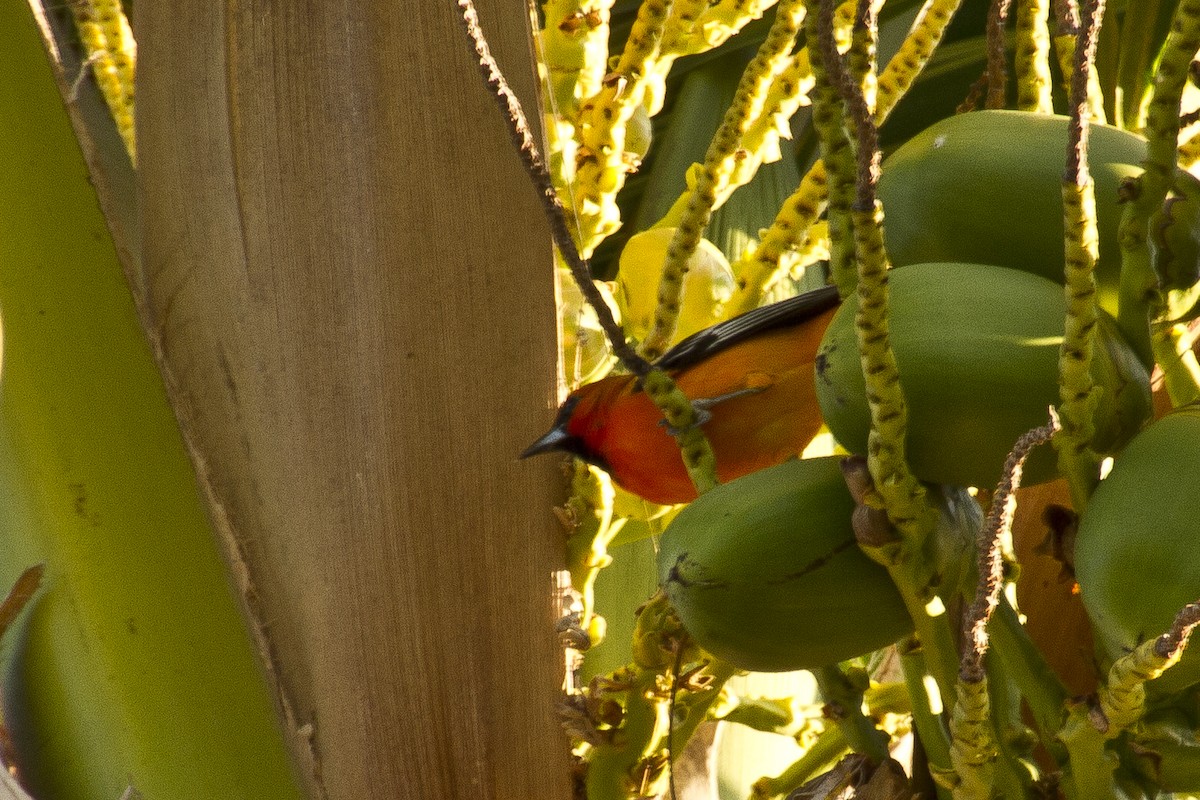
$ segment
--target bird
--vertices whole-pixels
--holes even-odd
[[[669,373],[697,409],[701,428],[713,446],[718,481],[722,483],[799,456],[823,424],[815,393],[815,363],[820,342],[840,302],[836,287],[826,286],[745,313],[685,337],[654,364]],[[568,452],[607,472],[618,486],[651,502],[666,505],[690,502],[697,496],[677,446],[659,411],[632,374],[612,374],[572,391],[560,407],[551,429],[521,453],[521,459],[548,452]]]

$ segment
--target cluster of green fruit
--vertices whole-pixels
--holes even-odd
[[[911,140],[886,161],[879,189],[885,215],[885,237],[891,264],[888,328],[908,409],[907,457],[914,475],[928,484],[943,527],[957,531],[966,564],[982,515],[964,487],[994,488],[1017,437],[1047,421],[1047,408],[1058,403],[1058,364],[1065,317],[1061,176],[1067,141],[1067,119],[1019,112],[989,111],[951,117]],[[701,645],[740,668],[758,671],[816,668],[884,647],[912,630],[912,621],[888,572],[860,551],[850,521],[855,505],[836,457],[787,462],[719,487],[686,507],[662,535],[659,579],[690,633]],[[1091,373],[1101,395],[1094,409],[1092,450],[1116,458],[1110,477],[1100,483],[1081,519],[1074,560],[1083,597],[1107,661],[1167,629],[1176,610],[1200,596],[1200,578],[1185,555],[1200,529],[1189,501],[1200,481],[1200,409],[1179,409],[1153,425],[1148,359],[1129,343],[1115,322],[1120,293],[1120,184],[1140,172],[1147,142],[1131,133],[1096,125],[1088,145],[1100,234],[1097,275],[1099,315]],[[850,453],[866,453],[870,420],[855,331],[856,301],[847,301],[826,332],[816,367],[817,391],[826,425]],[[1044,447],[1025,466],[1026,484],[1055,478],[1055,452]],[[1200,654],[1168,673],[1171,690],[1200,682]],[[1176,214],[1178,230],[1166,231],[1176,253],[1185,253],[1191,230],[1186,214]],[[945,593],[962,591],[962,581],[945,580]],[[1196,281],[1194,257],[1182,272]]]

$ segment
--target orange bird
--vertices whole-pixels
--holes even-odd
[[[824,287],[784,301],[757,309],[686,337],[657,361],[701,411],[701,426],[716,455],[718,481],[724,482],[798,456],[823,424],[815,395],[815,362],[818,346],[839,302],[835,287]],[[608,472],[619,486],[654,503],[669,504],[687,502],[697,497],[679,451],[659,412],[633,375],[611,375],[573,391],[560,408],[553,428],[523,452],[521,458],[552,451],[567,451]]]

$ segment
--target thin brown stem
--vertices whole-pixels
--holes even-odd
[[[965,98],[956,108],[956,113],[959,114],[970,112],[978,109],[980,101],[983,97],[988,84],[988,77],[985,70],[985,73],[972,83]]]
[[[1104,9],[1104,0],[1085,0],[1083,9],[1084,17],[1075,49],[1074,69],[1070,86],[1070,116],[1069,139],[1071,145],[1068,151],[1065,178],[1077,186],[1086,186],[1089,176],[1086,156],[1089,128],[1089,115],[1088,86],[1098,38],[1098,32]]]
[[[596,314],[599,324],[612,344],[614,352],[626,368],[641,379],[651,372],[652,365],[639,355],[627,341],[621,328],[595,285],[589,264],[581,257],[569,229],[565,210],[556,192],[546,163],[537,146],[521,104],[509,86],[491,52],[481,28],[472,0],[456,0],[460,13],[460,20],[478,58],[478,65],[487,87],[500,109],[510,132],[514,146],[538,194],[548,221],[552,237],[584,297]]]
[[[1192,631],[1200,622],[1200,602],[1194,602],[1184,607],[1176,616],[1169,631],[1158,638],[1155,644],[1155,653],[1164,658],[1170,658],[1185,647]]]
[[[1078,35],[1080,23],[1077,0],[1053,0],[1052,9],[1055,20],[1055,35]]]
[[[1013,493],[1020,485],[1025,461],[1034,448],[1049,441],[1059,429],[1059,420],[1051,408],[1049,423],[1024,434],[1018,439],[1006,460],[1001,480],[994,494],[988,517],[977,544],[979,578],[975,596],[964,620],[964,640],[968,648],[962,659],[960,677],[964,682],[977,683],[984,679],[984,658],[989,645],[989,639],[986,628],[999,601],[1003,583],[1003,562],[1000,543],[1010,533],[1016,506]]]
[[[837,49],[832,30],[833,2],[822,0],[818,45],[831,80],[838,89],[845,104],[851,127],[856,137],[856,193],[854,209],[866,211],[874,208],[880,168],[880,152],[878,144],[878,128],[859,81],[846,66]],[[874,25],[874,11],[869,0],[858,0],[857,24]]]
[[[1004,109],[1006,102],[1007,60],[1005,34],[1005,27],[1012,0],[993,0],[989,10],[987,24],[987,84],[988,88],[986,106],[990,109]]]

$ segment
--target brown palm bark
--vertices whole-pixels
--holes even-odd
[[[554,464],[514,459],[545,424],[557,391],[554,286],[549,240],[532,194],[458,29],[452,2],[181,1],[137,4],[140,254],[134,287],[268,675],[275,686],[288,740],[310,797],[317,798],[562,798],[568,794],[565,742],[552,716],[563,661],[553,634],[552,572],[561,557],[561,536],[552,517]],[[527,104],[533,99],[533,73],[524,0],[494,0],[480,5],[495,50]]]

